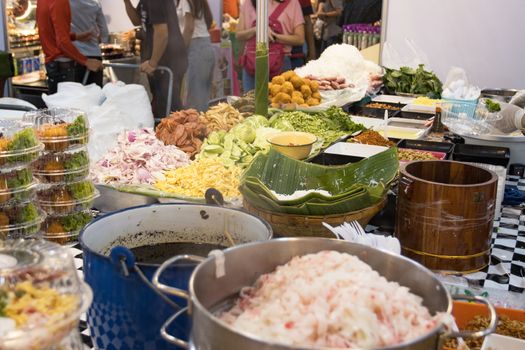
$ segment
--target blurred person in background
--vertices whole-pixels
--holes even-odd
[[[76,81],[76,69],[77,65],[85,66],[89,70],[93,72],[97,72],[102,69],[102,62],[99,60],[88,58],[80,53],[72,42],[77,40],[82,41],[90,40],[93,35],[91,31],[76,34],[71,32],[71,14],[69,0],[37,0],[36,19],[40,40],[45,57],[45,61],[47,76],[48,93],[53,94],[57,92],[59,82]]]
[[[381,20],[382,12],[382,0],[346,0],[344,6],[342,15],[339,23],[341,26],[351,24],[357,24],[361,23],[370,24],[377,22]]]
[[[316,59],[316,48],[314,35],[313,28],[312,16],[314,12],[313,9],[312,4],[310,0],[299,0],[299,1],[304,19],[305,44],[300,46],[293,46],[291,53],[291,65],[293,69],[303,66],[307,61],[314,60]]]
[[[303,46],[305,39],[304,18],[298,0],[287,0],[281,1],[273,0],[269,0],[268,7],[268,13],[270,18],[279,7],[282,11],[276,19],[282,27],[284,33],[277,33],[270,27],[268,31],[270,48],[269,49],[269,61],[273,60],[272,55],[277,55],[277,52],[272,52],[271,43],[278,43],[284,45],[284,58],[280,71],[286,71],[291,69],[291,51],[293,46]],[[251,40],[255,41],[256,31],[255,23],[256,19],[256,0],[246,0],[241,4],[240,15],[236,35],[242,46]],[[255,88],[255,72],[248,72],[247,66],[248,55],[255,57],[255,52],[247,52],[243,48],[244,52],[244,58],[242,79],[244,92],[247,92]]]
[[[321,43],[321,54],[329,45],[338,44],[342,42],[341,33],[342,35],[342,29],[339,23],[343,8],[343,0],[325,0],[319,3],[318,10],[316,14],[318,19],[322,20],[324,22],[322,30]]]
[[[102,11],[102,8],[98,0],[69,0],[70,2],[72,21],[71,28],[74,33],[91,32],[94,34],[88,40],[81,42],[77,40],[74,44],[77,48],[85,57],[102,60],[101,50],[99,44],[108,42],[109,38],[109,33],[106,21]],[[103,73],[102,70],[90,73],[88,77],[87,84],[94,83],[102,87],[103,81]],[[76,81],[82,83],[87,70],[85,66],[77,65],[76,70]]]
[[[141,71],[148,74],[150,86],[153,97],[152,105],[155,118],[161,118],[166,116],[166,109],[168,97],[168,91],[169,77],[167,73],[156,69],[160,66],[166,66],[172,70],[173,75],[171,111],[177,111],[183,109],[181,98],[181,88],[188,61],[186,47],[179,26],[175,4],[173,0],[140,0],[136,8],[129,0],[124,0],[126,11],[134,26],[141,26],[145,36],[141,44]]]
[[[223,14],[231,17],[236,19],[239,18],[239,0],[223,0]]]
[[[209,5],[207,0],[175,0],[177,3],[177,13],[180,27],[186,48],[188,49],[188,68],[186,78],[187,91],[186,108],[193,108],[202,112],[207,110],[210,97],[212,76],[215,60],[214,50],[211,43],[209,32],[213,19]]]

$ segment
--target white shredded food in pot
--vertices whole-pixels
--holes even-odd
[[[445,313],[431,316],[427,308],[422,305],[422,299],[410,292],[408,288],[387,280],[358,258],[349,254],[332,251],[324,251],[317,253],[294,258],[286,264],[278,267],[274,272],[259,277],[254,286],[243,289],[233,308],[220,316],[222,320],[241,333],[254,335],[262,339],[283,344],[297,346],[341,348],[375,348],[403,343],[428,333],[444,320]]]

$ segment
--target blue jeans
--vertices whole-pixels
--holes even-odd
[[[243,69],[242,80],[244,93],[255,89],[255,76],[249,74],[246,70],[247,69]],[[292,69],[291,66],[291,61],[289,56],[285,56],[282,71],[284,72]]]
[[[199,111],[203,112],[207,110],[210,96],[214,65],[215,63],[215,54],[209,37],[204,37],[200,38],[193,38],[190,44],[188,56],[187,85],[187,91],[186,108],[193,108]]]

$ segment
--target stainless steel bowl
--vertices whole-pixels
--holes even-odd
[[[517,90],[513,89],[495,89],[489,88],[487,89],[483,89],[481,92],[481,97],[484,98],[488,98],[502,102],[508,103],[515,94],[516,94]]]
[[[102,212],[107,213],[131,207],[154,204],[158,203],[158,198],[143,195],[121,192],[109,186],[103,185],[96,185],[96,188],[100,191],[100,195],[94,202],[93,207]]]
[[[199,350],[223,349],[234,350],[319,350],[319,349],[291,346],[271,342],[252,335],[240,333],[216,317],[217,311],[235,297],[243,287],[252,285],[260,275],[274,271],[277,266],[285,264],[294,257],[326,250],[330,250],[348,253],[358,257],[387,279],[410,288],[411,292],[421,297],[432,315],[438,312],[450,313],[452,308],[452,299],[446,289],[432,272],[412,260],[367,246],[339,240],[320,238],[285,238],[268,241],[247,244],[224,250],[224,260],[225,276],[216,278],[217,261],[215,257],[204,259],[192,256],[177,256],[167,261],[158,269],[153,278],[153,282],[161,291],[188,299],[189,311],[192,318],[192,333],[191,338],[192,346]],[[173,263],[189,259],[203,262],[195,269],[189,282],[189,292],[168,286],[159,282],[160,275]],[[412,341],[393,346],[381,348],[381,350],[428,350],[440,349],[445,338],[444,325],[437,325],[434,329]],[[475,297],[476,300],[488,303],[492,318],[490,326],[487,330],[474,333],[450,333],[445,336],[483,336],[492,332],[496,327],[497,317],[493,306],[482,298]],[[160,331],[163,337],[174,344],[189,349],[189,344],[170,335],[167,331],[169,324],[183,314],[183,310],[169,319]],[[466,299],[464,295],[457,299]]]

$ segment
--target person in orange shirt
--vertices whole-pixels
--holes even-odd
[[[239,0],[223,0],[223,14],[227,14],[232,17],[236,19],[239,18]]]

